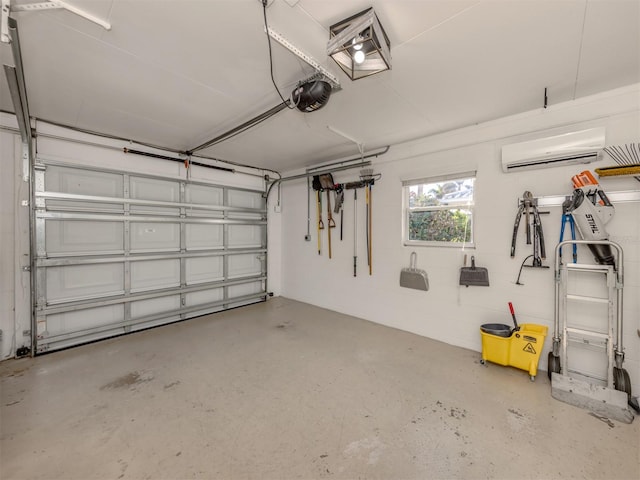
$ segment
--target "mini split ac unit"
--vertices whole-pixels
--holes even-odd
[[[513,172],[528,169],[534,169],[575,164],[586,164],[602,158],[602,149],[605,145],[605,127],[598,127],[524,142],[506,145],[502,147],[502,168],[504,172]]]

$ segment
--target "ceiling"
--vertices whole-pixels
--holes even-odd
[[[547,87],[549,105],[640,82],[640,1],[636,0],[269,0],[266,12],[269,25],[337,76],[343,89],[334,93],[325,108],[309,114],[287,109],[244,133],[199,152],[203,155],[283,171],[359,154],[357,144],[334,130],[364,145],[365,151],[542,107]],[[110,32],[66,10],[47,10],[11,13],[18,23],[30,113],[37,118],[180,150],[190,150],[276,106],[281,101],[271,81],[268,45],[261,0],[66,0],[70,4],[112,24]],[[352,82],[326,54],[329,26],[372,5],[391,40],[392,70]],[[313,74],[315,70],[278,44],[272,42],[274,80],[286,98],[297,83]],[[13,111],[4,74],[0,82],[0,109]],[[13,65],[9,46],[1,44],[0,61]],[[12,6],[44,0],[12,0]]]

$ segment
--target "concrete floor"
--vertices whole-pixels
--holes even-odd
[[[533,384],[525,371],[493,365],[481,366],[477,353],[286,299],[276,298],[264,303],[35,358],[1,363],[1,479],[170,479],[203,478],[239,479],[340,478],[348,479],[451,478],[578,478],[639,479],[640,419],[629,425],[590,416],[589,412],[554,400],[544,371]]]

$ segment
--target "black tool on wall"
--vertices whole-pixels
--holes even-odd
[[[358,206],[357,188],[366,188],[366,182],[362,181],[358,181],[356,182],[350,182],[343,185],[343,188],[348,190],[353,188],[354,192],[354,240],[353,267],[353,276],[356,277],[357,275],[357,246],[358,216],[357,214],[358,210]]]
[[[519,201],[519,205],[514,224],[510,255],[512,259],[515,255],[518,229],[523,214],[526,219],[526,244],[533,244],[533,253],[525,258],[520,267],[519,273],[516,282],[517,285],[524,285],[519,281],[523,267],[536,268],[548,268],[550,267],[542,264],[542,260],[546,259],[546,253],[543,230],[540,216],[549,212],[540,212],[538,209],[537,200],[530,191],[525,191],[522,198]],[[525,262],[532,257],[532,265],[526,265]],[[533,239],[531,234],[533,230]]]
[[[542,260],[546,258],[546,253],[544,241],[544,237],[540,217],[540,213],[537,206],[537,199],[535,199],[530,191],[524,191],[523,198],[519,201],[519,205],[514,224],[510,255],[513,259],[515,255],[518,230],[523,213],[526,218],[526,242],[528,245],[532,244],[531,231],[533,227],[533,238],[534,258],[532,267],[542,267]],[[530,221],[533,217],[533,222]]]
[[[318,255],[321,255],[321,248],[322,244],[321,237],[321,232],[324,228],[324,225],[322,217],[322,197],[321,199],[322,186],[320,181],[320,177],[316,175],[313,178],[312,184],[313,188],[316,192],[317,219],[317,233]]]
[[[354,246],[353,269],[353,274],[355,278],[357,275],[357,189],[354,189]]]
[[[336,199],[334,213],[340,213],[340,240],[343,241],[343,216],[344,208],[343,210],[344,194],[344,188],[342,184],[335,184]]]

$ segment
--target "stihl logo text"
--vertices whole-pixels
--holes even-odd
[[[585,216],[589,225],[593,234],[597,233],[599,230],[593,215],[589,214],[586,214]]]

